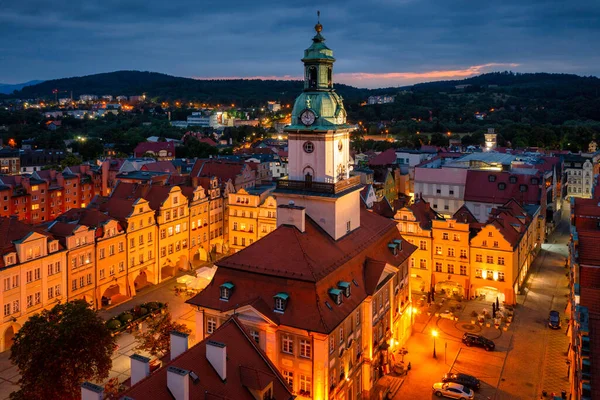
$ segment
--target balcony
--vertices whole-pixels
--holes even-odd
[[[302,180],[290,180],[286,178],[280,179],[277,182],[277,190],[290,190],[305,191],[329,194],[338,194],[346,190],[360,185],[360,176],[357,175],[351,176],[347,179],[333,183],[318,182]]]

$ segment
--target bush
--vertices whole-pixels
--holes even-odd
[[[122,325],[120,321],[116,319],[112,319],[107,322],[107,328],[114,331],[115,330],[119,329]]]
[[[128,312],[124,312],[118,316],[118,319],[124,324],[126,324],[133,320],[133,316],[132,314]]]

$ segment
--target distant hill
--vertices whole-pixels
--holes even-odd
[[[14,84],[6,84],[0,83],[0,93],[7,94],[13,93],[16,90],[20,90],[24,87],[34,85],[43,82],[42,80],[33,80],[24,83]]]
[[[476,91],[487,88],[491,91],[511,92],[516,95],[526,93],[532,97],[569,97],[575,95],[589,94],[597,98],[600,94],[600,79],[592,76],[588,77],[571,74],[529,73],[517,73],[506,71],[488,73],[462,80],[440,81],[415,84],[412,90],[419,91],[442,92],[455,91],[457,85],[472,85],[462,90],[469,91]]]
[[[81,94],[110,95],[140,95],[144,92],[148,97],[166,100],[173,99],[190,100],[214,103],[237,103],[241,105],[253,105],[266,102],[268,100],[293,101],[302,88],[302,81],[252,80],[198,80],[173,76],[152,72],[128,71],[116,71],[118,72],[105,73],[79,77],[66,78],[46,81],[36,85],[25,87],[17,93],[5,97],[28,98],[53,98],[53,90],[68,93],[73,92],[73,96],[78,98]],[[359,89],[341,84],[336,84],[336,90],[344,97],[351,100],[357,100],[382,90]]]
[[[107,95],[140,95],[144,93],[150,98],[156,100],[174,100],[229,104],[234,103],[241,106],[252,106],[263,104],[269,100],[276,100],[287,103],[291,103],[302,89],[302,81],[256,80],[198,80],[151,72],[129,71],[114,72],[45,81],[37,84],[26,83],[21,89],[13,94],[0,96],[4,98],[19,98],[23,99],[40,98],[54,98],[53,90],[57,89],[61,98],[72,92],[75,99],[82,94]],[[342,84],[335,84],[336,89],[345,99],[347,104],[356,104],[371,95],[386,94],[394,94],[402,90],[411,90],[415,92],[477,92],[481,91],[498,92],[529,98],[550,98],[563,99],[581,96],[589,98],[597,98],[600,94],[600,78],[566,74],[493,72],[461,80],[441,81],[417,84],[410,87],[374,89],[361,89]],[[456,85],[471,85],[461,90],[456,89]]]

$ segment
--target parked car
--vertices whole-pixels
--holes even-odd
[[[548,326],[553,329],[559,329],[561,328],[561,324],[560,315],[558,311],[553,310],[549,312],[548,322]]]
[[[443,375],[442,380],[443,383],[447,383],[450,382],[459,384],[469,388],[473,390],[479,390],[481,385],[480,380],[473,376],[466,374],[458,373],[452,374],[448,373]]]
[[[469,347],[471,346],[482,347],[487,351],[491,351],[495,349],[495,343],[492,341],[480,335],[473,334],[469,333],[465,333],[462,338],[462,343]]]
[[[474,392],[470,389],[462,385],[455,383],[446,383],[441,382],[433,384],[433,390],[434,394],[438,397],[445,397],[462,400],[474,399]]]

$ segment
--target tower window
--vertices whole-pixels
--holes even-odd
[[[317,85],[317,68],[314,66],[312,66],[308,68],[308,82],[309,88],[315,88]]]
[[[308,141],[303,144],[303,150],[307,153],[312,153],[314,150],[314,145],[312,142]]]
[[[333,87],[332,78],[332,69],[330,66],[328,69],[328,87],[331,88]]]

